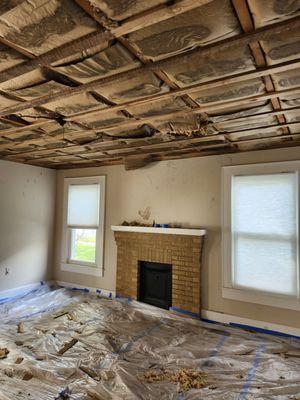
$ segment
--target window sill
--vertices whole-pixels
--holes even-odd
[[[258,291],[244,290],[237,289],[233,288],[228,288],[222,287],[222,297],[226,299],[264,305],[277,308],[281,308],[293,310],[300,311],[300,301],[296,297],[280,295],[272,294],[266,294]]]
[[[66,263],[61,263],[61,270],[67,272],[77,273],[87,275],[97,276],[98,277],[102,277],[103,275],[102,269],[98,267],[92,267],[85,265],[76,264]]]

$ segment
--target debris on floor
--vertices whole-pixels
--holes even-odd
[[[183,369],[176,372],[169,372],[162,370],[151,370],[145,373],[142,378],[146,380],[146,381],[150,383],[160,381],[167,380],[174,383],[179,383],[182,391],[187,391],[191,389],[200,389],[208,385],[207,379],[207,374],[200,371],[191,370],[187,369]]]
[[[22,297],[0,304],[0,400],[67,400],[195,400],[204,398],[210,400],[262,399],[267,400],[294,400],[300,398],[300,340],[292,337],[282,337],[250,332],[231,327],[206,323],[196,319],[186,317],[142,303],[125,299],[110,299],[76,290],[52,289],[44,285],[41,289]],[[24,333],[16,333],[17,327],[24,328]]]
[[[9,353],[9,350],[6,348],[0,348],[0,359],[6,358],[8,353]]]
[[[24,333],[25,331],[24,324],[23,322],[19,322],[17,328],[17,333]]]

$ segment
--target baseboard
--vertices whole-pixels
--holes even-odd
[[[0,301],[2,301],[6,299],[9,299],[27,294],[33,290],[40,288],[42,285],[47,284],[53,284],[53,281],[42,281],[38,282],[25,285],[15,288],[8,289],[3,291],[0,291]]]
[[[116,295],[115,291],[111,291],[109,290],[91,287],[79,285],[74,283],[60,281],[56,281],[57,285],[61,286],[62,287],[70,288],[74,290],[80,290],[85,291],[90,293],[99,294],[106,297],[110,298],[114,298],[117,296]]]
[[[279,324],[270,323],[251,319],[241,317],[217,312],[208,310],[201,310],[201,318],[211,321],[238,327],[251,329],[266,333],[281,334],[298,337],[300,337],[300,328],[291,327]]]

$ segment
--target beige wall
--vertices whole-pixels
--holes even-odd
[[[150,211],[149,221],[154,220],[158,223],[179,223],[186,227],[197,227],[206,228],[208,232],[204,248],[204,257],[202,277],[202,300],[204,308],[214,311],[221,312],[258,320],[300,327],[300,312],[279,309],[260,305],[222,299],[221,289],[222,284],[221,263],[221,167],[227,165],[290,160],[300,159],[300,148],[294,148],[262,151],[220,156],[161,162],[139,170],[131,171],[125,171],[123,166],[119,166],[59,171],[57,177],[57,220],[56,243],[56,278],[62,281],[99,288],[115,290],[116,246],[110,226],[119,224],[125,220],[141,219],[140,214]],[[105,270],[104,277],[100,278],[64,272],[60,271],[61,235],[63,177],[106,175],[107,179],[106,186],[105,257]]]
[[[10,162],[0,161],[0,291],[6,290],[52,278],[53,233],[54,217],[56,172],[48,169],[28,166]],[[10,270],[9,274],[5,275],[5,268]]]

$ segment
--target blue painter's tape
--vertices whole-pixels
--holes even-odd
[[[98,368],[103,369],[101,368],[106,368],[107,364],[109,361],[117,358],[121,355],[130,351],[135,343],[139,340],[150,334],[161,327],[161,326],[166,323],[162,320],[161,319],[158,323],[153,326],[146,329],[136,334],[130,341],[125,343],[121,345],[117,351],[107,354],[105,358],[98,364]]]
[[[248,331],[252,331],[260,333],[267,334],[275,336],[287,337],[296,339],[300,340],[300,336],[297,336],[280,332],[277,331],[260,328],[247,325],[235,323],[222,323],[215,321],[203,318],[201,318],[201,321],[208,323],[220,325],[225,326],[229,326],[233,328],[242,329]]]
[[[272,330],[263,329],[263,328],[254,327],[246,325],[235,323],[229,323],[229,327],[230,326],[246,330],[249,330],[261,333],[266,334],[284,337],[289,337],[293,338],[300,339],[300,337],[289,334],[284,333]]]
[[[123,301],[127,301],[125,302],[130,303],[134,300],[130,297],[124,297],[120,295],[117,295],[116,298],[116,300]]]
[[[71,290],[76,291],[80,291],[88,293],[89,291],[90,290],[86,288],[82,288],[72,287]]]
[[[169,310],[178,312],[179,313],[193,317],[199,318],[200,315],[199,314],[184,310],[180,309],[176,307],[170,307]]]
[[[211,364],[210,359],[216,356],[220,349],[224,344],[228,337],[229,336],[222,335],[214,348],[212,349],[208,358],[208,360],[207,360],[203,363],[203,367],[209,367]]]
[[[246,398],[245,396],[246,396],[249,390],[249,388],[255,376],[258,365],[259,365],[261,353],[262,353],[264,349],[264,345],[262,342],[256,351],[254,359],[252,365],[251,369],[249,371],[244,385],[239,395],[238,400],[242,400]]]

